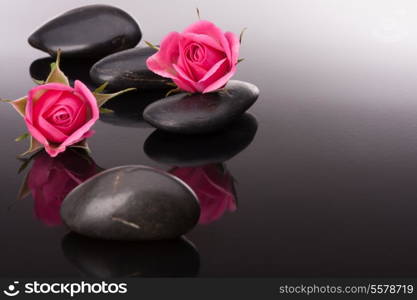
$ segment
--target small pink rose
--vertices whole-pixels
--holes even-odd
[[[150,70],[163,77],[171,78],[180,89],[190,92],[198,92],[207,93],[222,88],[235,73],[239,54],[240,43],[236,35],[230,32],[225,33],[211,22],[201,20],[186,28],[182,33],[172,32],[165,37],[161,43],[159,51],[155,54],[147,59],[147,65]]]
[[[218,219],[227,211],[236,211],[236,200],[234,188],[234,181],[232,177],[222,164],[210,164],[199,167],[176,167],[170,170],[169,172],[184,181],[196,194],[200,202],[201,212],[199,222],[201,224],[208,224]]]
[[[53,157],[64,151],[67,147],[77,143],[94,134],[90,129],[99,118],[99,110],[96,99],[92,92],[80,81],[75,81],[74,88],[60,83],[49,83],[38,86],[29,91],[27,98],[27,103],[24,117],[28,130],[32,137],[45,147],[48,154]]]
[[[67,151],[55,158],[52,158],[42,151],[35,156],[33,164],[27,176],[27,186],[31,193],[34,200],[34,210],[37,218],[47,225],[52,226],[61,224],[60,211],[61,204],[65,197],[70,191],[83,182],[100,171],[100,170],[91,158],[82,156],[82,155],[72,151]]]

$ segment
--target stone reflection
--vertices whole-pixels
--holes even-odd
[[[90,89],[94,90],[97,86],[90,78],[89,73],[90,68],[94,64],[95,60],[89,59],[82,59],[66,58],[61,60],[60,67],[66,75],[70,81],[72,86],[75,80],[79,80],[86,84]],[[34,81],[44,81],[48,76],[50,72],[52,63],[55,63],[55,58],[49,57],[45,57],[36,60],[31,63],[29,70],[30,74]]]
[[[160,163],[177,166],[199,166],[212,163],[220,163],[228,160],[235,156],[251,144],[256,134],[258,125],[255,117],[249,113],[245,113],[242,117],[221,131],[216,133],[200,135],[184,135],[169,133],[159,130],[155,130],[147,139],[144,144],[144,152],[152,159]]]
[[[227,211],[234,212],[237,208],[237,200],[233,177],[227,169],[225,164],[218,163],[216,164],[210,164],[198,167],[174,167],[169,172],[184,181],[196,194],[200,202],[201,213],[200,215],[199,224],[208,224],[220,219]]]
[[[166,241],[134,242],[123,242],[92,239],[71,233],[62,238],[62,249],[66,258],[85,276],[100,278],[131,277],[193,277],[198,275],[200,263],[200,257],[198,252],[192,243],[184,238]]]
[[[101,114],[100,121],[116,126],[124,127],[143,128],[150,128],[151,126],[143,120],[142,113],[149,104],[165,96],[166,91],[143,91],[139,89],[137,92],[131,92],[118,96],[117,98],[106,103],[104,107],[114,111],[111,113]]]
[[[50,157],[46,152],[42,151],[34,155],[27,163],[34,161],[26,176],[19,193],[19,198],[23,198],[31,194],[34,201],[34,212],[37,218],[45,224],[51,226],[61,225],[60,209],[61,204],[67,194],[80,184],[89,178],[102,170],[95,163],[84,151],[72,149],[69,149],[55,158]]]

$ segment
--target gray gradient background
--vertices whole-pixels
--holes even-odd
[[[244,38],[241,54],[246,60],[240,64],[236,78],[258,84],[262,94],[252,111],[259,121],[259,129],[254,142],[243,152],[226,164],[238,182],[239,210],[210,225],[198,227],[188,235],[201,253],[200,276],[417,276],[417,25],[417,1],[340,1],[334,0],[240,1],[99,1],[118,6],[127,11],[139,21],[144,33],[144,39],[156,43],[170,30],[181,30],[196,19],[195,7],[199,7],[202,18],[209,19],[225,29],[238,33],[244,27],[248,28]],[[25,149],[23,144],[16,145],[12,140],[24,131],[24,125],[10,107],[0,104],[2,205],[0,203],[0,276],[75,276],[78,271],[62,256],[60,240],[66,231],[62,228],[47,228],[34,219],[31,198],[19,204],[10,212],[4,209],[11,203],[22,178],[15,171],[19,165],[13,156]],[[98,1],[0,1],[0,68],[0,96],[7,98],[18,98],[33,85],[28,74],[29,65],[35,59],[46,55],[30,48],[26,41],[28,35],[47,19],[68,9]],[[136,163],[158,166],[143,154],[142,144],[152,129],[121,128],[100,122],[95,126],[97,133],[91,140],[95,162],[104,167]]]

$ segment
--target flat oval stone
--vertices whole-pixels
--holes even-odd
[[[131,16],[122,10],[113,6],[103,5],[88,5],[71,10],[49,21],[34,32],[28,39],[29,44],[34,47],[55,56],[58,49],[62,49],[62,57],[91,57],[100,58],[115,52],[134,47],[138,44],[142,36],[139,26]]]
[[[186,239],[182,238],[166,241],[149,241],[145,242],[127,241],[113,241],[93,239],[76,234],[70,233],[65,236],[61,242],[61,246],[65,256],[71,264],[75,266],[84,276],[98,278],[132,277],[193,277],[198,274],[200,263],[200,257],[198,252],[194,245]]]
[[[107,170],[91,178],[76,188],[65,198],[61,207],[61,216],[64,223],[73,231],[79,234],[95,238],[111,240],[160,240],[177,238],[189,231],[197,224],[200,213],[200,207],[196,195],[187,185],[177,178],[165,172],[144,166],[132,165],[118,167]]]
[[[259,89],[254,85],[246,82],[231,80],[223,90],[205,94],[186,94],[182,93],[162,99],[148,106],[145,110],[143,114],[144,119],[156,128],[170,132],[184,134],[196,134],[213,132],[223,128],[243,114],[248,108],[252,106],[257,99],[259,94]]]
[[[191,136],[171,133],[156,129],[146,140],[143,147],[145,153],[152,159],[160,163],[176,166],[198,166],[213,163],[220,163],[228,160],[235,156],[251,144],[256,134],[258,125],[255,117],[248,113],[246,113],[237,120],[221,131],[209,134]]]
[[[157,51],[149,47],[142,47],[140,48],[135,48],[116,53],[106,57],[94,64],[90,71],[90,77],[98,85],[108,82],[107,88],[111,90],[119,90],[132,87],[136,87],[141,90],[164,89],[172,89],[171,80],[160,76],[154,73],[147,68],[146,59],[155,53]]]

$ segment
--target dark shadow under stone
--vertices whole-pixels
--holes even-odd
[[[70,233],[64,237],[61,244],[63,252],[68,261],[78,269],[85,276],[97,278],[140,277],[193,277],[198,275],[200,263],[199,253],[191,242],[184,238],[167,241],[135,242],[126,242],[97,240]]]
[[[227,161],[242,151],[250,145],[256,134],[258,126],[256,118],[250,114],[246,113],[222,131],[210,134],[202,135],[193,135],[193,136],[168,133],[161,130],[154,131],[147,139],[144,144],[144,152],[152,159],[160,163],[177,166],[197,166],[212,163]]]

